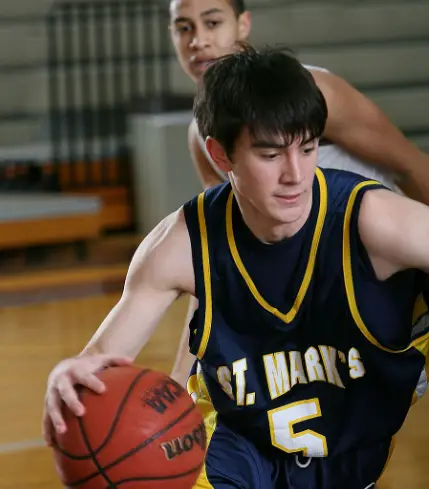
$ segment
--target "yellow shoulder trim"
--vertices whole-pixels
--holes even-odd
[[[346,293],[350,310],[353,318],[356,324],[366,339],[381,350],[391,353],[402,353],[413,347],[420,351],[424,354],[428,347],[429,333],[415,340],[405,349],[395,350],[390,349],[384,346],[370,333],[361,317],[357,304],[354,287],[351,257],[350,226],[353,208],[359,191],[366,186],[379,185],[378,181],[370,180],[358,184],[353,190],[349,198],[345,214],[343,230],[343,269]],[[410,333],[412,326],[412,322],[410,317]]]
[[[201,193],[198,198],[198,216],[200,232],[202,252],[202,259],[204,283],[205,295],[205,300],[204,323],[202,336],[196,357],[200,359],[204,356],[210,336],[212,321],[212,300],[211,277],[208,238],[204,207],[204,193]]]

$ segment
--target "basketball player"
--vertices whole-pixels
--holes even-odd
[[[429,246],[429,207],[391,191],[374,181],[346,171],[317,168],[318,143],[325,129],[327,113],[326,101],[308,71],[293,57],[275,50],[259,53],[248,47],[213,64],[206,72],[197,93],[194,110],[199,131],[214,162],[230,180],[199,195],[165,219],[144,239],[130,264],[123,295],[80,355],[60,362],[49,375],[44,418],[44,436],[49,443],[54,433],[66,430],[59,406],[64,401],[77,416],[85,414],[74,387],[79,383],[102,394],[104,386],[93,374],[103,366],[133,361],[168,308],[183,292],[198,297],[198,307],[190,325],[190,349],[199,360],[189,382],[189,392],[204,413],[209,443],[204,469],[195,488],[234,489],[250,488],[277,489],[368,489],[378,480],[390,455],[392,436],[400,429],[409,409],[428,352],[429,334],[411,337],[411,317],[417,318],[424,297],[428,298]]]
[[[324,95],[328,108],[328,117],[321,145],[318,152],[318,165],[327,168],[345,169],[379,181],[395,191],[399,191],[399,187],[414,199],[429,204],[429,157],[412,144],[387,118],[373,103],[344,80],[322,68],[307,67]],[[186,74],[197,83],[211,61],[222,55],[233,52],[236,40],[245,40],[251,31],[251,14],[245,7],[245,0],[170,0],[170,26],[172,42],[180,64]],[[189,146],[192,159],[205,189],[227,180],[227,176],[219,170],[206,150],[204,141],[199,134],[195,120],[189,126]],[[187,319],[172,373],[173,378],[185,386],[194,358],[189,352],[188,347],[189,334],[188,322],[196,306],[195,301],[191,299]]]

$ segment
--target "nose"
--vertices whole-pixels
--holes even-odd
[[[194,31],[194,34],[189,45],[191,49],[195,50],[207,48],[209,44],[208,36],[201,27],[200,29],[196,28]]]
[[[282,169],[280,180],[282,184],[292,185],[296,185],[302,182],[304,177],[304,173],[302,167],[302,162],[301,162],[298,154],[293,151],[291,152],[287,152]]]

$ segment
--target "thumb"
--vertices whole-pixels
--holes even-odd
[[[132,364],[133,363],[133,359],[129,357],[125,356],[113,355],[106,355],[102,360],[102,365],[105,366],[127,366]]]

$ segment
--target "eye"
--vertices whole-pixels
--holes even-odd
[[[210,20],[206,22],[206,26],[210,29],[213,29],[219,26],[222,22],[218,20]]]
[[[270,152],[268,153],[264,153],[261,155],[263,159],[270,160],[274,160],[277,156],[278,158],[279,153],[274,152]]]
[[[303,150],[302,150],[305,156],[306,155],[310,155],[315,149],[315,147],[313,146],[311,147],[303,148]]]
[[[185,24],[180,24],[182,25],[176,25],[175,28],[175,32],[178,33],[183,33],[190,32],[192,29],[193,28],[189,25]]]

